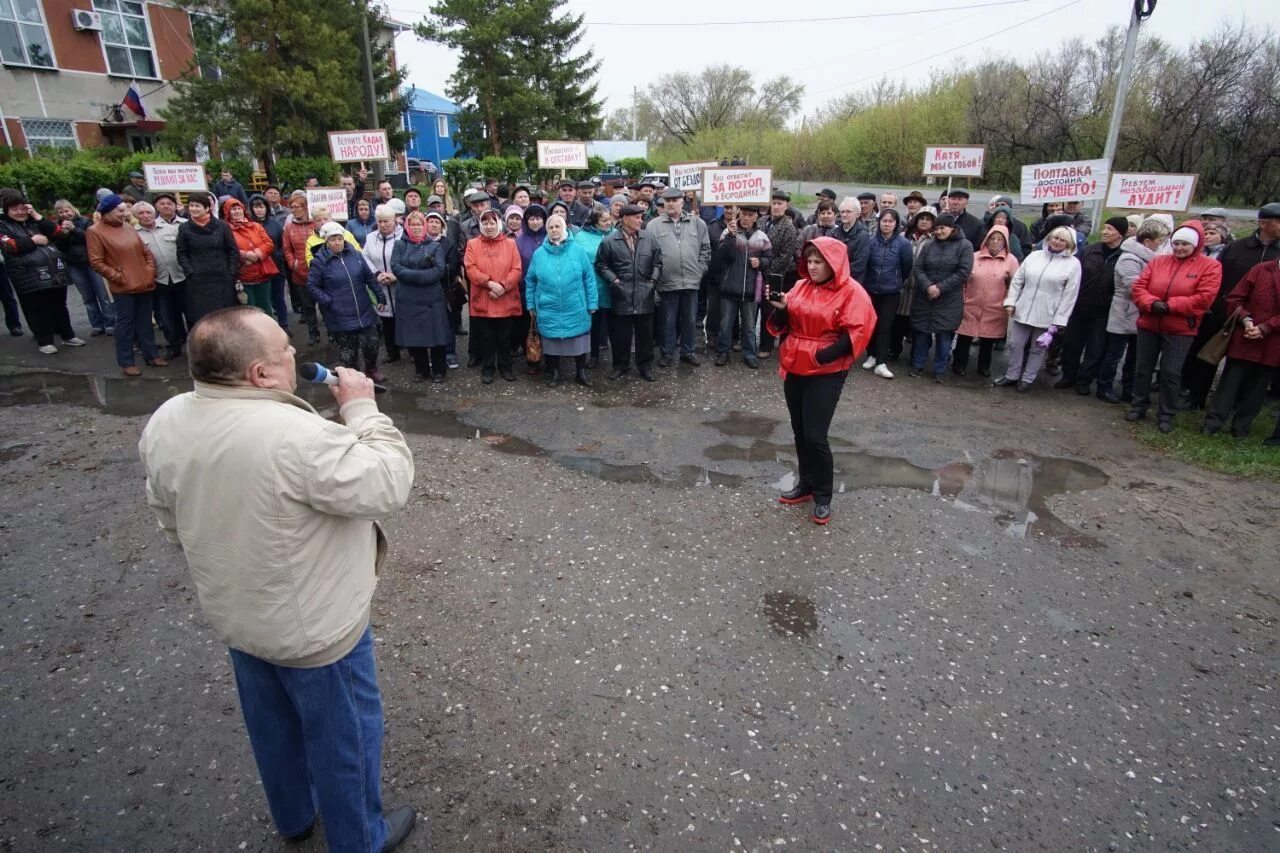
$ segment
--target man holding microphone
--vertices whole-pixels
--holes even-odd
[[[270,811],[278,831],[290,841],[309,837],[317,817],[323,817],[329,850],[377,853],[395,848],[412,830],[416,813],[407,805],[383,815],[380,781],[383,720],[370,625],[370,603],[388,544],[377,521],[404,507],[415,475],[411,451],[390,418],[376,410],[373,382],[357,371],[338,367],[339,384],[331,388],[342,423],[327,420],[294,394],[297,383],[294,347],[274,319],[248,305],[212,311],[193,328],[187,345],[194,390],[168,400],[153,414],[138,445],[147,478],[145,494],[165,534],[185,552],[205,615],[218,638],[229,646],[242,710]]]

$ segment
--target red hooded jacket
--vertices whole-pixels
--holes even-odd
[[[222,205],[222,217],[229,225],[240,252],[256,251],[261,259],[252,263],[242,259],[239,280],[246,284],[258,284],[266,281],[279,273],[272,256],[275,248],[274,242],[260,224],[249,219],[242,203],[234,197],[225,199]],[[233,207],[238,207],[246,214],[239,223],[231,221],[230,212]]]
[[[1188,336],[1195,335],[1203,316],[1216,297],[1222,282],[1222,267],[1217,260],[1209,258],[1201,253],[1204,244],[1202,224],[1197,220],[1189,220],[1182,225],[1200,234],[1200,240],[1196,251],[1188,258],[1179,260],[1172,254],[1156,256],[1143,270],[1132,286],[1132,300],[1139,310],[1138,328],[1152,333]],[[1167,313],[1160,315],[1152,313],[1152,306],[1157,302],[1164,302],[1168,308]]]
[[[867,347],[874,330],[876,317],[870,298],[862,286],[851,278],[848,251],[845,244],[833,237],[817,237],[802,247],[802,258],[810,244],[817,248],[834,272],[833,278],[822,284],[814,284],[807,278],[801,279],[787,294],[787,309],[784,315],[775,312],[768,321],[768,329],[776,335],[785,334],[778,352],[779,374],[785,378],[788,373],[803,376],[821,375],[847,371]],[[817,363],[817,352],[836,342],[842,334],[847,334],[853,346],[850,354],[824,364]],[[780,315],[785,317],[785,325],[779,322]]]

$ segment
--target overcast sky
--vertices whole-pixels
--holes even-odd
[[[888,3],[834,3],[830,0],[737,0],[731,3],[697,3],[686,0],[648,0],[635,4],[607,3],[596,0],[568,0],[567,9],[586,14],[586,42],[603,62],[597,80],[608,111],[630,105],[633,84],[642,88],[666,72],[699,70],[711,64],[729,63],[753,68],[764,78],[786,72],[806,84],[802,113],[811,113],[835,97],[870,86],[881,77],[927,79],[931,68],[993,56],[1028,60],[1070,38],[1097,39],[1110,25],[1127,26],[1131,0],[894,0]],[[1185,45],[1213,31],[1218,20],[1280,31],[1280,0],[1158,0],[1156,11],[1142,29],[1176,45]],[[397,40],[398,58],[409,67],[408,82],[443,96],[458,55],[405,32]],[[420,20],[430,0],[388,0],[392,16],[409,24]],[[834,18],[930,9],[938,7],[952,11],[844,20]],[[727,26],[726,21],[762,22]],[[934,53],[927,58],[920,49],[926,46]]]

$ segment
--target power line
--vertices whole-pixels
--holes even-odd
[[[771,25],[834,22],[909,16],[942,12],[1019,5],[1037,0],[995,0],[991,2],[903,11],[872,13],[842,16],[831,16],[807,18],[791,18],[760,20],[734,20],[687,22],[634,22],[612,21],[585,21],[588,26],[664,28],[680,27]]]
[[[937,58],[972,46],[1010,31],[1024,25],[1049,16],[1083,2],[1083,0],[1070,0],[1072,1],[1041,14],[1023,20],[1019,22],[976,39],[906,64],[894,67],[891,71],[896,72],[916,65],[935,62]],[[871,81],[883,76],[885,72],[877,74],[847,83],[841,84],[811,93],[815,95],[852,87]]]

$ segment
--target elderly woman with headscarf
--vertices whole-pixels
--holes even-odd
[[[481,213],[479,219],[480,235],[468,241],[464,255],[464,263],[469,290],[471,338],[474,353],[481,370],[482,384],[492,384],[496,370],[508,382],[514,381],[510,343],[512,321],[522,313],[520,289],[522,268],[517,247],[502,231],[501,214],[496,210],[490,209]]]
[[[69,277],[79,293],[86,310],[91,327],[91,336],[98,336],[112,331],[115,323],[115,310],[105,280],[89,265],[85,234],[94,221],[84,216],[68,201],[64,199],[55,202],[54,209],[56,223],[71,223],[70,231],[63,226],[65,238],[60,247]]]
[[[397,224],[395,212],[389,205],[378,205],[375,211],[376,229],[367,236],[362,250],[365,260],[386,294],[386,301],[379,311],[382,329],[382,336],[387,352],[387,363],[399,362],[400,349],[396,342],[395,325],[396,278],[391,269],[391,262],[396,244],[403,236],[402,228]]]
[[[548,211],[541,204],[532,203],[524,211],[521,233],[515,238],[523,269],[521,287],[522,301],[526,293],[526,276],[534,253],[547,237],[545,226]],[[511,344],[513,351],[523,348],[531,330],[531,323],[526,301],[522,315],[513,323]],[[538,360],[528,360],[526,351],[527,373],[536,374],[540,369]]]
[[[567,229],[570,236],[576,235],[580,229],[579,226],[573,224],[569,214],[572,212],[572,205],[558,199],[550,204],[547,209],[548,223],[552,216],[559,215],[565,219]]]
[[[228,197],[222,204],[223,219],[230,225],[240,255],[241,265],[238,281],[246,296],[248,304],[260,308],[264,313],[271,314],[271,280],[277,271],[273,258],[274,244],[263,226],[251,220],[246,214],[244,206],[235,197]]]
[[[242,262],[240,251],[230,226],[225,222],[213,217],[213,198],[209,193],[195,192],[188,196],[188,221],[179,226],[177,238],[177,257],[185,275],[186,314],[189,325],[193,327],[205,315],[215,310],[237,304],[236,283],[239,278]]]
[[[989,377],[995,342],[1005,337],[1008,321],[1003,305],[1010,284],[1019,267],[1017,259],[1010,253],[1008,241],[1011,235],[1003,224],[993,224],[988,232],[982,246],[975,252],[973,268],[964,290],[963,320],[959,328],[952,360],[952,372],[960,377],[966,376],[972,342],[979,341],[979,350],[977,372],[980,377]]]
[[[339,362],[342,366],[358,370],[363,356],[364,372],[377,383],[384,380],[377,366],[378,346],[378,320],[375,307],[385,303],[385,294],[360,252],[349,243],[345,229],[339,223],[329,222],[320,229],[323,245],[314,254],[309,268],[308,289],[324,315],[326,326],[333,341],[339,347]]]
[[[1046,357],[1054,336],[1068,324],[1077,298],[1081,277],[1081,267],[1076,255],[1075,231],[1062,225],[1049,233],[1044,240],[1045,247],[1030,254],[1014,275],[1004,302],[1006,314],[1013,318],[1006,348],[1009,358],[1006,374],[992,384],[998,387],[1016,386],[1018,392],[1024,393],[1030,390]]]
[[[559,365],[562,356],[572,356],[575,360],[575,380],[582,385],[591,388],[592,382],[586,371],[587,354],[591,345],[591,315],[597,310],[598,298],[596,278],[591,259],[570,233],[567,221],[558,212],[547,219],[547,238],[534,254],[526,274],[526,297],[530,312],[537,324],[548,369],[547,383],[560,384],[563,380]]]
[[[953,216],[949,213],[938,216],[932,233],[934,238],[924,244],[914,262],[912,272],[915,285],[911,318],[913,332],[911,377],[920,376],[924,371],[929,353],[933,349],[932,373],[936,383],[943,383],[943,375],[950,358],[954,334],[963,319],[964,286],[973,269],[974,248],[960,231]]]
[[[406,216],[403,239],[397,242],[393,250],[391,270],[395,277],[398,301],[396,307],[396,344],[408,349],[414,361],[416,372],[415,381],[426,381],[428,377],[436,384],[445,382],[448,369],[446,358],[447,346],[453,336],[444,289],[446,270],[445,245],[437,239],[432,239],[428,231],[426,215],[416,212]]]

